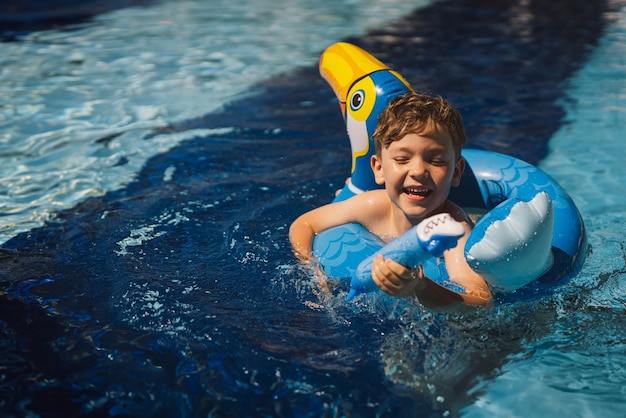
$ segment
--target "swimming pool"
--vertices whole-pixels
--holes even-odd
[[[8,415],[213,416],[533,416],[559,412],[571,416],[621,416],[626,405],[625,306],[625,178],[621,129],[625,122],[626,12],[623,2],[529,2],[467,0],[436,2],[331,2],[232,2],[168,1],[112,11],[75,25],[21,34],[17,41],[2,44],[0,161],[2,225],[0,315],[0,406]],[[461,108],[471,143],[524,158],[546,170],[564,186],[582,211],[592,249],[580,274],[552,295],[470,311],[431,312],[409,302],[344,305],[342,287],[317,285],[307,270],[296,265],[287,242],[287,225],[301,212],[328,201],[349,170],[349,147],[334,96],[315,68],[320,51],[341,38],[356,42],[398,69],[418,89],[447,96]]]

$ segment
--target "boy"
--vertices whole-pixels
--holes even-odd
[[[319,232],[344,223],[359,223],[387,243],[426,218],[439,213],[447,212],[465,228],[466,234],[459,239],[456,247],[443,253],[450,279],[463,287],[467,293],[455,293],[426,278],[421,267],[411,271],[390,259],[377,258],[373,263],[372,278],[378,287],[392,296],[405,297],[416,295],[424,305],[439,306],[461,301],[473,305],[487,305],[492,299],[492,295],[484,279],[472,270],[466,262],[463,249],[472,225],[470,220],[461,208],[447,199],[451,186],[458,186],[466,163],[461,156],[461,149],[466,139],[461,115],[443,99],[410,92],[394,99],[381,114],[373,137],[375,141],[375,154],[370,161],[377,184],[385,185],[384,189],[365,192],[344,201],[328,204],[304,214],[294,221],[290,229],[290,240],[296,255],[303,260],[310,261],[313,237]]]

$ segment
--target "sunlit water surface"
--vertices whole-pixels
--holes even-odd
[[[19,42],[3,44],[0,62],[0,243],[18,233],[39,225],[60,209],[67,208],[88,197],[98,195],[128,183],[149,157],[166,151],[184,139],[200,134],[195,132],[157,137],[151,141],[142,140],[154,128],[214,111],[229,101],[246,94],[254,83],[298,66],[315,64],[319,58],[319,52],[333,42],[399,17],[427,2],[422,0],[408,4],[398,0],[357,2],[346,0],[337,2],[277,1],[268,6],[264,2],[212,0],[210,6],[201,1],[171,1],[98,15],[94,21],[65,29],[32,33]]]

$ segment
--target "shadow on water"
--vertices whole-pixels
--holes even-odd
[[[196,128],[225,128],[220,134],[188,140],[164,154],[153,157],[128,187],[81,203],[41,228],[15,237],[0,249],[0,326],[3,367],[0,407],[17,415],[32,411],[43,415],[190,416],[345,416],[440,416],[448,411],[452,414],[473,401],[480,383],[497,375],[499,368],[527,345],[549,332],[562,300],[543,295],[545,303],[529,301],[470,310],[433,313],[404,302],[345,305],[340,288],[328,295],[311,282],[311,273],[296,266],[287,241],[287,226],[297,215],[328,200],[345,179],[350,151],[333,93],[313,68],[303,68],[257,85],[256,91],[220,111],[153,133],[159,135]],[[545,153],[546,142],[562,123],[563,111],[559,106],[567,78],[581,66],[602,33],[607,5],[603,2],[527,2],[466,0],[439,2],[383,29],[374,30],[362,38],[351,39],[403,73],[416,89],[447,96],[462,109],[471,143],[537,162]]]

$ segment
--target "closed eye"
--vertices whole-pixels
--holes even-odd
[[[450,161],[450,160],[449,156],[444,153],[438,152],[433,152],[426,156],[426,160],[431,164],[435,166],[443,166],[447,165]]]
[[[433,165],[438,166],[444,166],[448,164],[448,161],[443,159],[431,159],[430,163]]]

